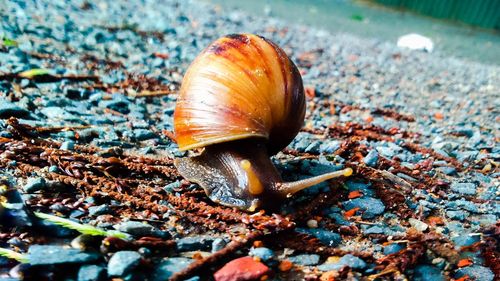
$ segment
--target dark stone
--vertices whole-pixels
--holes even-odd
[[[149,236],[155,233],[155,228],[149,224],[135,221],[126,221],[128,222],[123,222],[115,226],[116,229],[120,231],[128,233],[135,236]]]
[[[459,278],[463,276],[468,275],[472,280],[481,281],[493,281],[495,278],[494,274],[491,270],[490,268],[482,266],[476,265],[472,265],[470,266],[458,269],[455,278]]]
[[[481,237],[478,235],[461,234],[461,235],[453,237],[451,239],[455,244],[455,246],[459,247],[470,246],[480,241]]]
[[[419,265],[415,267],[414,271],[413,280],[418,281],[442,281],[446,280],[442,273],[442,270],[434,266],[428,265]]]
[[[215,238],[207,235],[205,235],[201,236],[185,237],[176,241],[178,251],[189,251],[208,250],[210,249]]]
[[[111,209],[107,204],[101,204],[103,205],[95,206],[88,207],[89,215],[93,216],[97,216],[111,213],[112,210]]]
[[[393,243],[384,247],[383,250],[384,255],[387,255],[399,252],[400,251],[406,247],[401,244],[395,243]]]
[[[343,205],[346,210],[350,210],[354,208],[360,208],[360,211],[362,211],[362,218],[369,219],[374,218],[374,217],[383,213],[385,209],[385,207],[381,200],[369,197],[365,197],[361,198],[358,198],[351,200],[343,202]]]
[[[113,254],[108,263],[108,267],[107,268],[109,276],[123,276],[131,272],[134,268],[138,266],[141,260],[141,255],[134,251],[120,251]]]
[[[151,131],[146,129],[136,129],[133,131],[134,135],[134,139],[137,141],[141,141],[149,139],[157,138],[157,135]]]
[[[172,276],[173,274],[182,270],[191,264],[192,260],[187,258],[177,257],[172,258],[166,258],[156,266],[156,269],[152,276],[151,280],[156,281],[161,281],[166,280]]]
[[[28,179],[26,185],[22,188],[28,193],[32,193],[41,190],[45,189],[47,186],[45,179],[40,177],[36,177],[38,178],[30,178]]]
[[[106,275],[106,269],[100,266],[96,265],[83,265],[78,272],[78,274],[77,281],[100,281],[105,279]]]
[[[61,246],[45,245],[32,245],[28,251],[28,257],[31,265],[43,265],[66,264],[78,264],[94,262],[100,259],[100,255],[98,253],[84,252],[76,249],[66,248]]]
[[[0,99],[0,119],[7,119],[11,117],[12,117],[22,118],[29,115],[29,111],[20,107],[15,104],[4,99]]]
[[[211,252],[213,253],[218,251],[222,249],[227,245],[227,241],[225,239],[221,238],[216,238],[212,243],[212,247]]]

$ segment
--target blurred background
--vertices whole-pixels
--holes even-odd
[[[301,24],[310,24],[334,32],[347,33],[372,38],[390,41],[396,43],[400,37],[408,34],[415,33],[430,39],[434,45],[433,51],[446,55],[496,65],[500,65],[500,0],[362,0],[254,0],[250,1],[230,0],[205,0],[228,8],[236,8],[253,13],[257,16],[274,16]]]

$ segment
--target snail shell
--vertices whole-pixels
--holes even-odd
[[[210,44],[195,60],[189,68],[183,80],[174,115],[174,124],[177,142],[181,150],[185,150],[207,146],[212,144],[248,138],[266,138],[270,154],[274,154],[287,146],[296,135],[303,124],[305,112],[305,103],[304,90],[301,77],[296,67],[283,50],[272,42],[260,36],[248,34],[225,36]]]

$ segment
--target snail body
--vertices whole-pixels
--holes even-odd
[[[174,128],[177,142],[180,150],[204,148],[203,152],[197,156],[176,159],[175,163],[181,175],[187,179],[200,185],[212,200],[221,204],[251,211],[260,208],[268,208],[298,191],[330,178],[353,173],[350,169],[335,172],[292,183],[283,183],[278,171],[271,162],[270,157],[287,146],[294,138],[303,124],[305,112],[305,96],[301,77],[297,68],[281,48],[272,42],[260,36],[248,34],[239,34],[223,37],[210,44],[192,63],[184,76],[174,114]]]

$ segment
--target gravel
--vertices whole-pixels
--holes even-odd
[[[271,249],[263,247],[258,247],[260,248],[252,248],[249,253],[250,256],[257,257],[261,259],[261,261],[265,262],[270,260],[274,258],[274,253]]]
[[[20,1],[9,1],[1,7],[0,35],[18,41],[18,47],[0,46],[0,76],[38,68],[49,69],[52,76],[90,75],[100,80],[75,81],[68,78],[42,82],[44,76],[31,79],[0,78],[0,150],[6,138],[16,137],[6,119],[16,116],[21,124],[52,129],[43,133],[43,138],[58,141],[51,152],[35,152],[33,159],[12,160],[7,153],[1,153],[0,202],[6,198],[10,208],[0,207],[1,247],[20,246],[43,276],[66,269],[65,264],[74,264],[65,279],[96,280],[107,274],[128,279],[164,280],[190,265],[192,251],[215,252],[227,246],[229,234],[239,235],[239,229],[229,229],[225,232],[183,225],[183,218],[173,211],[162,213],[139,208],[126,200],[116,201],[105,191],[82,195],[64,181],[79,179],[102,187],[89,178],[94,173],[107,173],[119,187],[120,194],[132,194],[127,182],[109,168],[107,163],[131,154],[154,159],[185,156],[167,134],[173,130],[172,117],[182,76],[193,59],[211,41],[225,34],[247,32],[261,34],[283,47],[300,69],[306,87],[314,90],[314,97],[308,97],[306,127],[288,147],[299,152],[299,156],[283,153],[274,157],[285,179],[298,179],[340,169],[349,164],[345,153],[337,153],[354,132],[369,132],[368,137],[357,142],[361,150],[353,165],[387,172],[371,182],[357,173],[342,184],[324,183],[294,196],[293,203],[283,205],[282,216],[290,215],[316,196],[334,197],[333,203],[318,204],[318,209],[297,222],[297,231],[315,237],[325,246],[342,250],[373,253],[374,259],[397,253],[416,242],[383,244],[391,239],[406,240],[416,230],[427,235],[438,234],[456,250],[485,240],[500,217],[498,169],[500,128],[498,120],[500,67],[401,49],[391,43],[292,24],[270,17],[260,17],[235,10],[225,10],[204,2],[192,1],[149,0],[129,2],[111,1],[69,1],[63,3],[43,0],[32,6]],[[31,216],[31,211],[49,212],[108,230],[114,228],[132,235],[143,243],[175,237],[175,249],[157,251],[144,246],[130,250],[106,246],[112,238],[91,239],[78,250],[59,245],[73,240],[79,233]],[[408,280],[440,280],[468,275],[477,280],[493,280],[493,273],[482,258],[475,260],[473,265],[456,270],[456,261],[427,248],[414,266],[400,273]],[[262,246],[242,248],[237,255],[254,255],[265,261],[288,259],[296,265],[315,267],[323,262],[317,254],[299,252],[282,254],[284,249],[266,243]],[[353,278],[361,279],[378,272],[368,260],[348,254],[316,267],[320,270],[339,270],[346,266],[354,268]],[[105,162],[86,167],[89,173],[77,174],[81,155],[72,159],[70,169],[59,164],[51,153],[71,154],[88,145],[101,149],[94,155]],[[168,180],[162,180],[157,194],[142,203],[168,206],[162,195],[179,196],[183,189],[196,190],[196,185],[186,186],[180,177],[173,176]],[[37,162],[40,157],[49,158],[48,164],[22,178],[17,177],[18,169]],[[363,128],[352,128],[339,135],[330,125],[360,124]],[[413,116],[414,122],[382,114],[381,109]],[[0,261],[0,279],[16,264]],[[167,95],[143,98],[136,96],[149,92],[174,91]],[[24,265],[16,268],[10,276],[30,270]],[[272,271],[279,272],[278,263],[268,262]],[[413,150],[407,144],[414,144],[430,150]],[[422,178],[433,179],[433,185],[422,185]],[[40,233],[50,238],[37,239],[32,233]],[[154,182],[156,171],[147,171]],[[36,245],[31,243],[57,243],[58,245]],[[347,213],[355,208],[359,208],[353,216]]]
[[[298,255],[289,257],[288,260],[295,264],[297,264],[307,266],[317,265],[318,264],[320,260],[320,256],[315,254],[301,254],[303,255]]]

